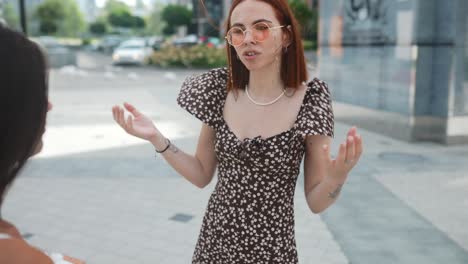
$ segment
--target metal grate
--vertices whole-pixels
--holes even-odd
[[[27,240],[28,239],[29,239],[35,235],[31,233],[25,233],[21,235],[23,236],[22,237]]]
[[[186,223],[190,221],[195,216],[181,213],[177,213],[168,220],[170,220],[178,222]]]

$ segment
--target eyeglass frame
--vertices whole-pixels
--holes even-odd
[[[238,45],[235,45],[231,44],[228,38],[228,35],[230,31],[234,28],[238,28],[242,30],[243,34],[243,41],[245,40],[246,34],[249,30],[252,34],[252,30],[251,29],[247,29],[245,30],[238,26],[233,26],[235,27],[231,27],[226,34],[226,36],[224,37],[228,43],[230,45],[233,47],[238,47],[242,45],[242,43]],[[282,28],[284,27],[288,27],[289,25],[270,26],[268,23],[262,21],[254,24],[253,26],[263,23],[263,24],[267,25],[267,26],[269,30]],[[265,41],[266,39],[262,41],[255,40],[255,37],[254,39],[255,41],[260,43]]]

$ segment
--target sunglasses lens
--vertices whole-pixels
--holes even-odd
[[[228,36],[228,40],[231,45],[237,46],[241,44],[243,44],[242,43],[244,39],[244,33],[242,29],[240,28],[234,27],[229,31]]]
[[[254,39],[257,41],[261,42],[266,40],[269,36],[269,28],[267,24],[265,23],[258,23],[253,26],[253,31]]]
[[[268,25],[268,24],[261,22],[254,25],[251,32],[253,37],[255,41],[262,42],[266,40],[269,37],[270,33],[270,29]],[[234,46],[238,46],[242,44],[244,41],[245,37],[245,33],[243,29],[238,27],[234,27],[229,30],[227,37],[228,43]]]

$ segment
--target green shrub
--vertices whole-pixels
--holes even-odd
[[[317,43],[316,41],[304,40],[303,39],[303,44],[304,50],[316,50],[317,48]]]
[[[151,63],[157,66],[165,68],[170,67],[178,67],[201,68],[213,68],[227,66],[227,60],[224,49],[208,47],[204,45],[196,45],[196,46],[180,48],[171,46],[163,48],[157,51],[155,51],[151,57]]]
[[[92,43],[92,39],[88,38],[83,38],[82,41],[82,46],[86,46],[91,44]]]

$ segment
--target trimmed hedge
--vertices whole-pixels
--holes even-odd
[[[198,45],[190,47],[179,47],[169,46],[154,52],[150,59],[150,63],[157,66],[165,68],[172,67],[206,68],[213,68],[227,66],[227,60],[225,50],[226,49],[220,48],[209,47],[205,45]]]

